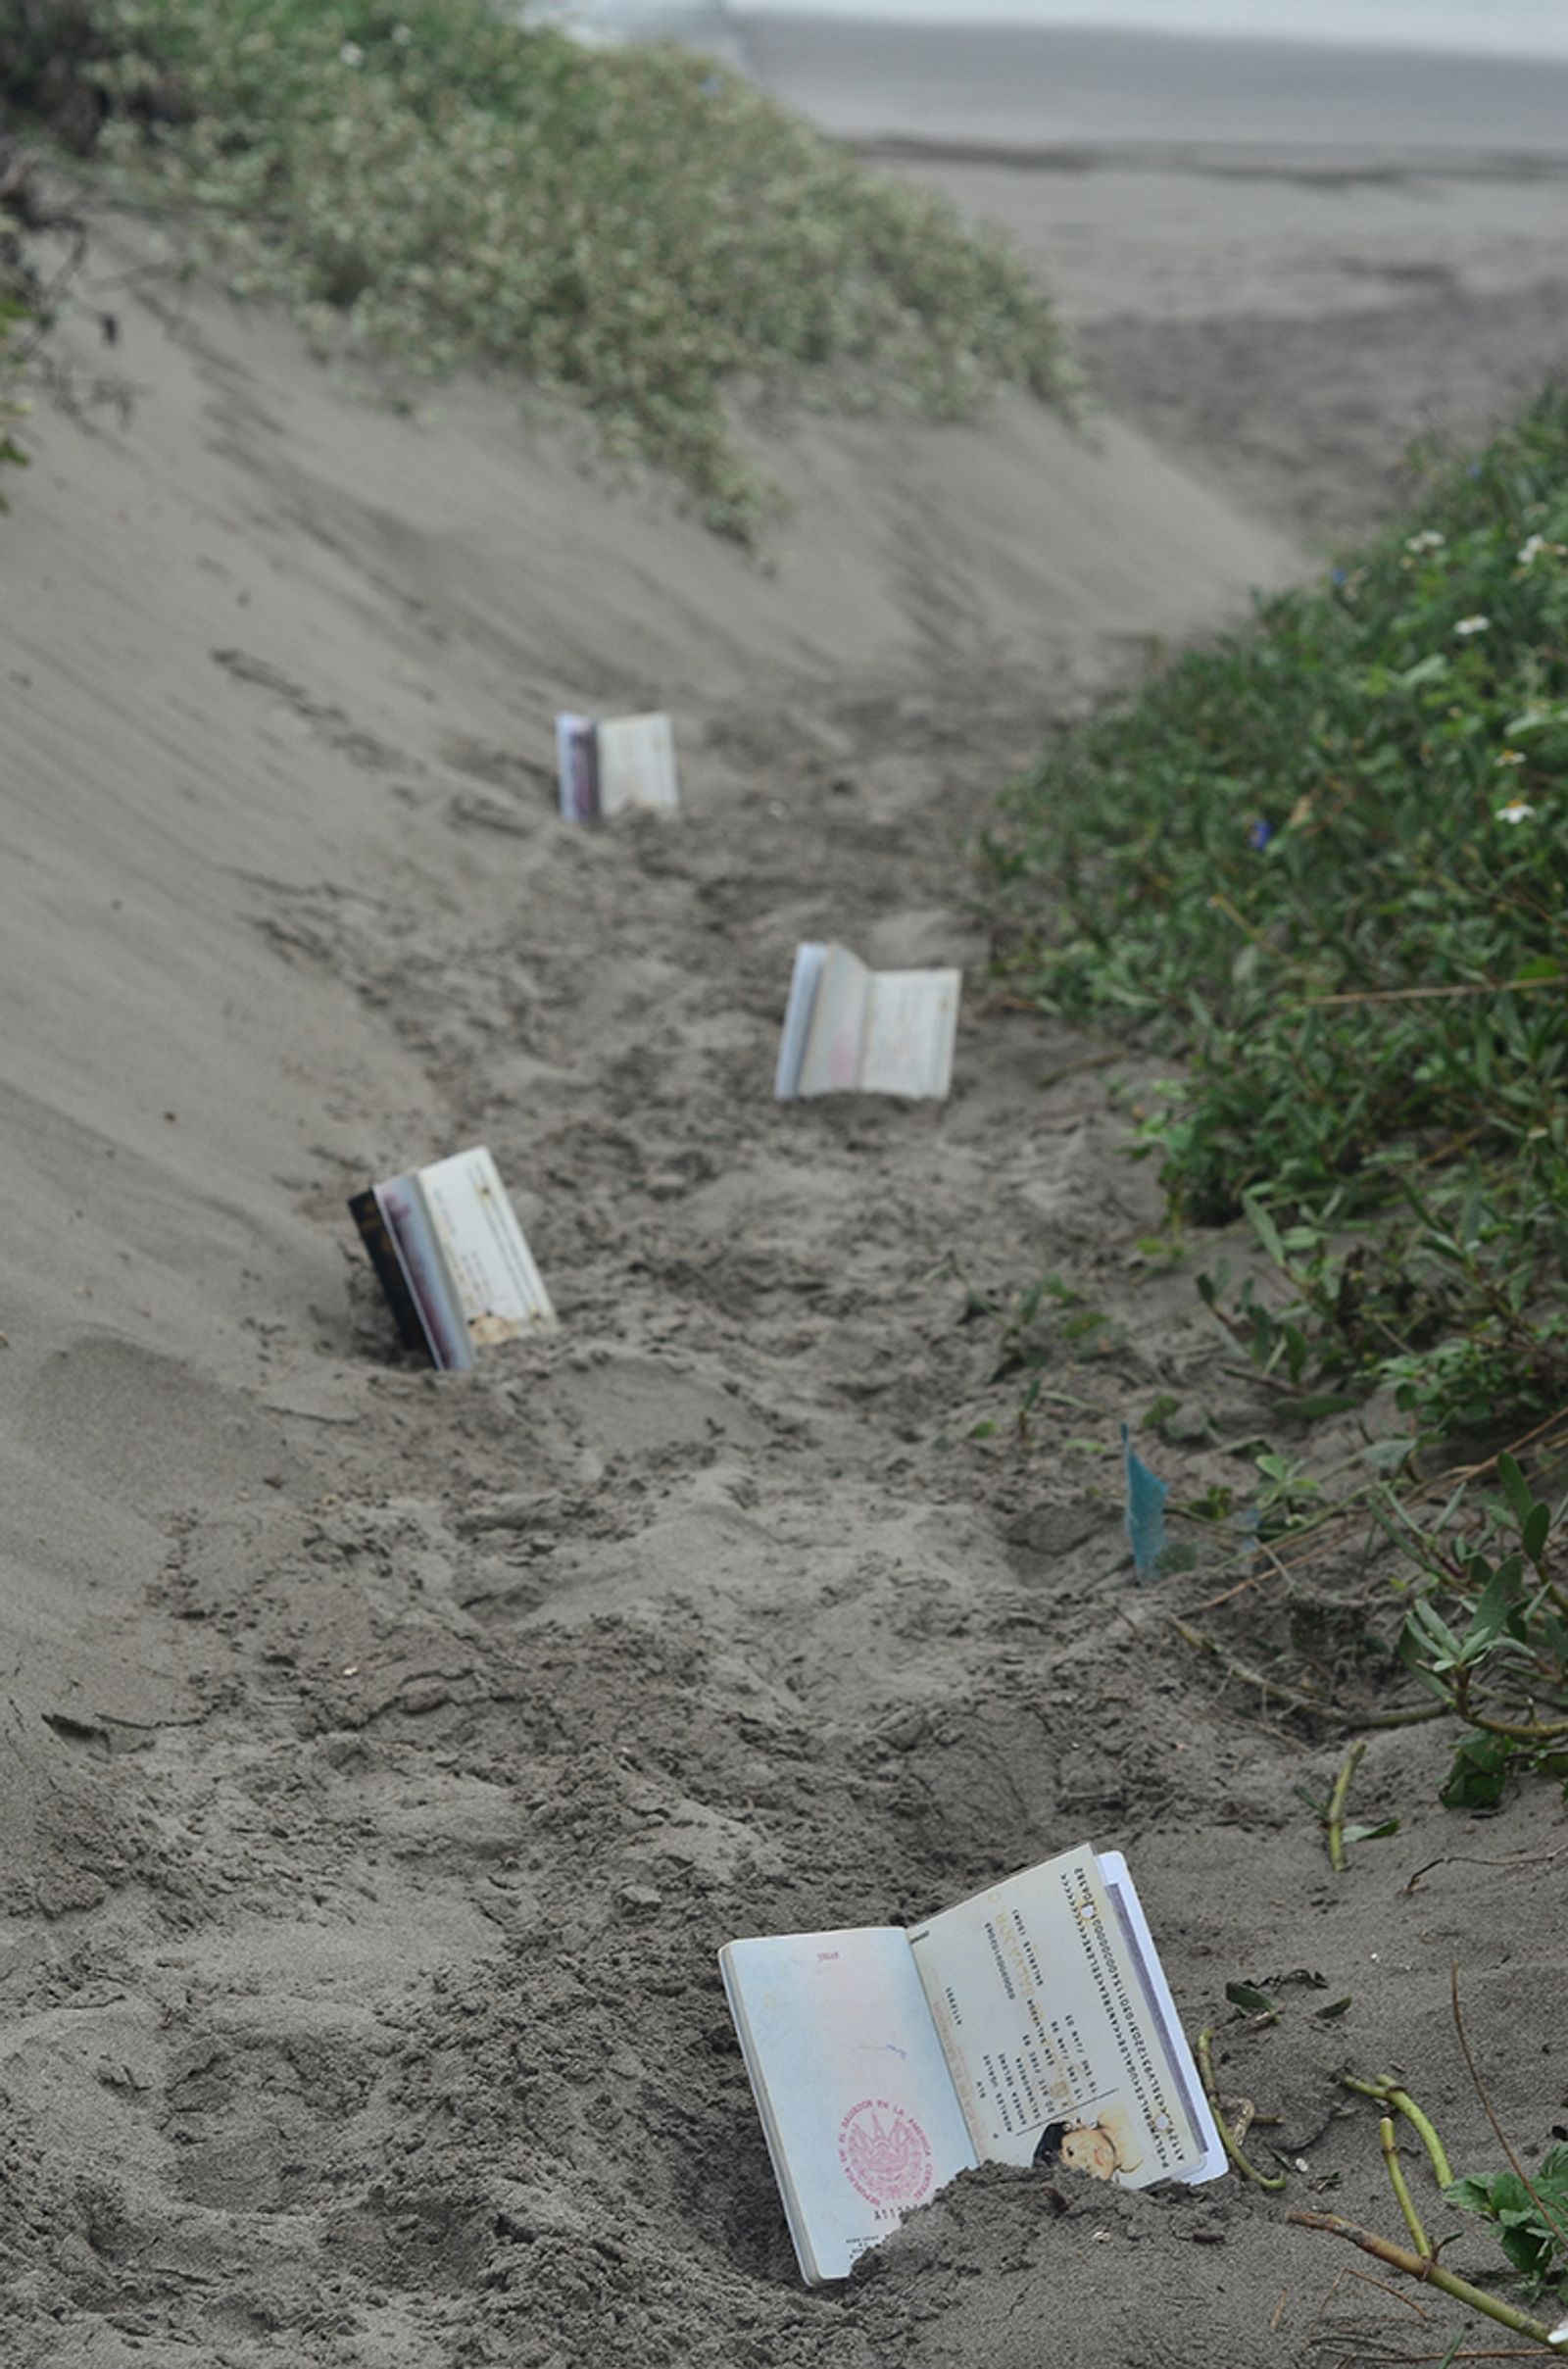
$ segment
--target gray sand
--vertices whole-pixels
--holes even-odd
[[[0,1798],[0,2328],[25,2369],[471,2369],[1190,2365],[1227,2369],[1349,2357],[1348,2320],[1440,2355],[1452,2322],[1339,2279],[1341,2253],[1234,2182],[1172,2200],[981,2174],[921,2214],[847,2292],[800,2291],[712,1964],[731,1935],[916,1915],[1085,1836],[1128,1850],[1188,2021],[1226,2020],[1225,1981],[1309,1967],[1354,2003],[1343,2021],[1226,2032],[1222,2086],[1278,2114],[1298,2197],[1390,2222],[1370,2120],[1335,2114],[1340,2065],[1403,2063],[1467,2164],[1494,2158],[1445,2016],[1457,1955],[1499,2111],[1532,2143],[1559,2111],[1560,1809],[1544,1789],[1479,1828],[1436,1806],[1444,1745],[1429,1729],[1373,1738],[1359,1798],[1405,1822],[1335,1882],[1295,1784],[1327,1781],[1340,1745],[1288,1732],[1174,1644],[1164,1615],[1206,1590],[1130,1586],[1108,1446],[1161,1393],[1203,1404],[1230,1440],[1272,1419],[1174,1275],[1139,1253],[1159,1202],[1085,1043],[986,998],[960,848],[999,783],[1057,722],[1305,567],[1316,528],[1372,525],[1414,426],[1479,423],[1560,348],[1554,180],[1411,183],[1377,173],[1300,195],[1180,161],[1159,168],[1189,206],[1137,228],[1144,164],[1009,180],[1018,227],[1045,256],[1081,204],[1063,285],[1110,402],[1089,438],[1014,403],[972,429],[805,422],[774,449],[802,506],[774,574],[747,568],[654,490],[620,491],[498,390],[454,389],[414,420],[368,408],[312,365],[288,327],[143,273],[117,289],[132,418],[46,408],[1,541],[3,1163],[5,1792]],[[448,1384],[401,1364],[342,1204],[367,1176],[483,1138],[511,1182],[565,1329]],[[940,1110],[767,1099],[790,949],[803,934],[844,934],[873,961],[974,963],[953,1102]],[[679,824],[583,835],[553,816],[551,714],[659,702],[674,710],[687,790]],[[1011,1441],[993,1330],[963,1321],[967,1286],[1000,1295],[1051,1270],[1116,1319],[1108,1353],[1063,1357],[1027,1447]],[[1243,1472],[1217,1450],[1161,1452],[1183,1495]],[[1278,1609],[1267,1589],[1225,1614],[1244,1653]],[[144,260],[145,236],[105,225],[102,277]]]

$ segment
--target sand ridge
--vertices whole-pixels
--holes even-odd
[[[1466,2130],[1477,2118],[1439,2016],[1449,1955],[1465,1952],[1480,2030],[1545,1991],[1560,1938],[1538,1906],[1557,1829],[1549,1801],[1526,1800],[1478,1837],[1436,1808],[1437,1739],[1375,1739],[1362,1783],[1406,1822],[1336,1886],[1291,1786],[1332,1760],[1173,1659],[1163,1599],[1129,1585],[1109,1444],[1119,1419],[1174,1386],[1255,1427],[1261,1404],[1199,1320],[1190,1284],[1139,1253],[1159,1200],[1082,1040],[988,1001],[962,849],[1000,780],[1063,720],[1304,565],[1300,546],[1109,415],[1082,436],[1019,405],[971,429],[810,421],[776,444],[801,510],[772,574],[751,568],[648,490],[599,482],[568,436],[479,386],[396,417],[320,371],[286,326],[145,271],[145,232],[105,224],[136,404],[129,421],[50,412],[0,545],[5,736],[5,1737],[0,2302],[12,2357],[49,2369],[457,2364],[959,2364],[1301,2361],[1337,2262],[1237,2189],[1141,2200],[991,2173],[964,2181],[840,2294],[801,2293],[712,1962],[734,1934],[915,1916],[1085,1835],[1128,1849],[1188,2018],[1220,2015],[1226,1979],[1319,1964],[1353,2020],[1227,2040],[1226,2085],[1264,2092],[1348,2209],[1376,2208],[1367,2128],[1333,2118],[1335,2066],[1422,2044],[1430,2101]],[[453,1384],[401,1362],[343,1204],[364,1178],[476,1139],[494,1148],[564,1324]],[[952,1104],[773,1106],[767,1091],[793,943],[840,933],[875,963],[963,961],[972,971]],[[553,815],[555,706],[673,709],[686,812],[588,835]],[[1010,1406],[973,1304],[1054,1269],[1111,1315],[1110,1352],[1069,1357],[1032,1454],[967,1434]],[[1392,367],[1377,390],[1380,455],[1418,398]],[[1542,2059],[1497,2069],[1504,2110],[1535,2111]],[[1194,1487],[1235,1470],[1193,1449]]]

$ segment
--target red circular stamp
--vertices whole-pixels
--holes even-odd
[[[872,2205],[907,2207],[919,2202],[932,2189],[933,2165],[930,2146],[922,2127],[900,2106],[885,2099],[867,2098],[846,2112],[839,2127],[838,2147],[841,2166],[854,2189]]]

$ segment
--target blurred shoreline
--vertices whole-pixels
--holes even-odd
[[[1142,143],[1438,150],[1554,156],[1568,154],[1568,59],[1535,59],[1067,26],[950,25],[773,13],[748,14],[743,25],[747,68],[768,91],[840,138],[982,148],[989,153]]]
[[[723,60],[836,137],[880,145],[908,141],[931,153],[1044,162],[1043,151],[1142,143],[1418,150],[1539,156],[1568,155],[1568,19],[1516,7],[1496,19],[1461,0],[1415,14],[1397,0],[1379,10],[1314,12],[1310,38],[1287,3],[1263,31],[1220,30],[1227,16],[1248,19],[1221,0],[1111,0],[1115,17],[1163,17],[1158,27],[1107,21],[1101,0],[1079,0],[1097,22],[953,21],[875,8],[856,14],[712,0],[533,0],[531,19],[559,23],[590,42],[669,36]],[[1432,39],[1422,46],[1414,29],[1425,19]],[[1513,46],[1537,36],[1541,55]]]
[[[1397,48],[1422,52],[1534,58],[1568,57],[1568,18],[1557,0],[982,0],[967,8],[960,0],[708,0],[710,8],[743,25],[758,15],[808,20],[894,22],[902,25],[983,31],[1005,25],[1043,30],[1121,30],[1177,37],[1212,37],[1348,48]],[[620,9],[628,18],[671,5],[673,0],[589,0],[604,13]]]

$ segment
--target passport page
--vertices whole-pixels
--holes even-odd
[[[474,1347],[489,1346],[534,1327],[554,1328],[557,1320],[547,1292],[488,1149],[479,1146],[419,1169],[416,1186],[456,1289],[469,1339]]]
[[[849,950],[835,943],[828,948],[815,994],[797,1090],[802,1097],[858,1089],[861,1082],[861,1063],[871,973]]]
[[[803,2274],[811,2285],[846,2277],[859,2253],[886,2238],[906,2214],[977,2160],[905,1931],[876,1927],[735,1942],[719,1952],[720,1968]]]
[[[821,978],[830,949],[823,943],[802,942],[797,948],[780,1045],[775,1080],[775,1099],[794,1099],[798,1095],[805,1052]]]
[[[1153,1952],[1122,1861],[1100,1862],[1087,1845],[1004,1882],[910,1933],[908,1942],[981,2158],[1019,2164],[1065,2165],[1136,2189],[1163,2179],[1200,2180],[1225,2167],[1197,2075]],[[1114,1899],[1104,1872],[1119,1878]]]
[[[862,1090],[910,1098],[946,1098],[950,1090],[962,974],[955,968],[874,973],[870,984],[859,1083]]]
[[[673,813],[679,803],[671,718],[666,714],[653,713],[600,721],[597,730],[597,765],[600,813],[605,820],[631,807]]]

